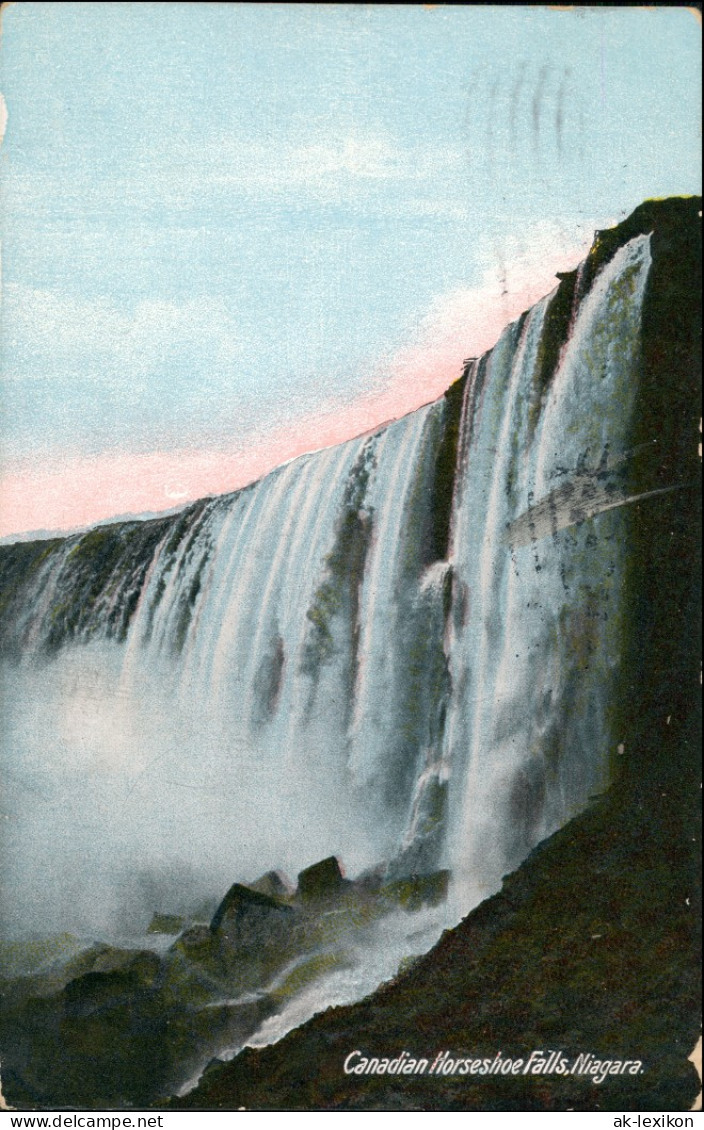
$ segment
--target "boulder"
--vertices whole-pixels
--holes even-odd
[[[278,870],[271,870],[253,882],[246,884],[251,889],[275,899],[285,900],[291,898],[295,892],[293,885],[284,873]]]
[[[333,855],[310,866],[299,873],[298,878],[298,897],[305,903],[313,902],[338,896],[344,892],[349,885],[345,879],[338,859]]]
[[[182,916],[171,914],[166,914],[155,912],[153,915],[147,930],[149,934],[153,933],[171,935],[176,935],[180,933],[185,924],[185,920]]]
[[[224,897],[211,922],[210,931],[217,944],[220,956],[228,964],[235,959],[240,963],[269,965],[276,955],[287,953],[290,947],[291,931],[296,915],[292,908],[279,900],[239,884],[234,884]]]
[[[209,961],[213,954],[213,935],[209,926],[202,924],[196,924],[185,930],[170,948],[174,952],[180,953],[190,961],[201,964]]]

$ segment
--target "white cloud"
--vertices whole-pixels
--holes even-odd
[[[115,211],[140,216],[158,209],[181,212],[196,209],[198,213],[214,205],[218,209],[237,199],[298,205],[303,197],[320,203],[340,202],[378,188],[393,191],[393,199],[384,203],[397,209],[409,187],[431,199],[430,212],[443,210],[441,201],[464,159],[461,152],[442,148],[404,147],[383,133],[355,132],[338,136],[315,135],[311,141],[273,137],[265,142],[227,135],[188,144],[175,138],[149,152],[148,159],[101,171],[74,163],[63,165],[61,155],[53,156],[51,165],[40,173],[24,169],[15,161],[12,177],[4,187],[4,205],[7,212],[31,219],[56,220],[56,184],[61,183],[61,223],[76,214],[86,219],[92,212],[104,219]]]
[[[244,191],[280,192],[292,189],[320,190],[326,186],[380,181],[423,180],[434,172],[440,172],[458,163],[462,155],[454,151],[401,147],[386,134],[353,132],[347,135],[336,137],[317,136],[313,142],[301,144],[289,139],[272,140],[266,143],[223,136],[199,146],[178,147],[156,157],[157,169],[166,170],[177,156],[177,166],[188,184],[207,182],[213,186],[226,186]]]
[[[217,368],[229,366],[240,355],[241,343],[235,319],[222,298],[207,296],[178,303],[155,300],[143,300],[129,313],[106,298],[89,300],[8,283],[4,292],[3,328],[4,348],[13,380],[39,373],[47,376],[79,368],[80,374],[108,381],[130,381],[149,374],[167,358],[185,358]]]
[[[479,281],[472,287],[459,287],[437,295],[409,329],[402,346],[380,366],[380,371],[391,386],[412,387],[423,390],[426,400],[439,395],[450,382],[461,374],[463,357],[480,355],[493,346],[506,326],[558,285],[555,272],[573,269],[585,256],[591,243],[592,229],[585,224],[571,237],[556,224],[544,223],[528,227],[521,236],[502,241],[502,246],[486,247],[480,257],[483,267]]]

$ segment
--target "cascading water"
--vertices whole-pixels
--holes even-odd
[[[297,459],[236,494],[200,502],[175,517],[104,527],[59,541],[7,547],[0,553],[7,591],[0,624],[7,720],[4,757],[11,827],[6,835],[4,917],[17,931],[27,926],[90,930],[119,919],[134,896],[131,874],[160,873],[199,896],[278,866],[293,872],[334,851],[353,873],[385,861],[392,876],[451,867],[455,918],[497,887],[501,877],[604,784],[615,745],[603,688],[619,660],[619,590],[624,576],[617,475],[634,405],[642,299],[650,265],[649,236],[638,236],[619,249],[585,290],[580,274],[567,329],[555,351],[548,298],[506,330],[494,349],[466,369],[459,421],[448,396],[368,436]],[[436,528],[442,501],[440,463],[455,465],[444,548]],[[584,498],[607,499],[586,515]]]
[[[575,315],[549,388],[542,391],[537,382],[548,299],[537,305],[523,321],[509,327],[490,356],[474,367],[467,385],[465,436],[451,554],[463,616],[455,616],[449,652],[454,692],[449,717],[446,760],[462,768],[455,793],[450,857],[456,870],[462,905],[473,905],[497,887],[503,874],[516,867],[532,847],[574,814],[605,783],[613,748],[606,700],[612,671],[618,663],[621,635],[619,595],[625,564],[622,514],[615,508],[589,523],[581,523],[579,507],[563,530],[555,500],[547,532],[529,521],[524,545],[511,531],[520,516],[567,484],[585,480],[595,489],[600,477],[612,488],[611,503],[618,497],[615,479],[609,482],[608,452],[624,452],[636,392],[641,308],[650,262],[649,237],[640,236],[619,251],[597,279]]]

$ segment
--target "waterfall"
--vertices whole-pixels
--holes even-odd
[[[651,260],[649,235],[625,242],[588,285],[580,274],[560,341],[554,344],[554,293],[505,330],[495,348],[466,368],[459,420],[448,396],[362,438],[296,459],[243,490],[195,504],[173,517],[101,527],[66,539],[7,547],[0,552],[4,592],[0,631],[8,721],[3,758],[18,831],[8,833],[6,877],[10,921],[88,929],[100,919],[105,889],[119,889],[127,871],[153,868],[213,889],[279,866],[294,873],[325,855],[339,853],[352,873],[383,862],[391,875],[451,867],[455,913],[464,912],[500,884],[501,877],[604,786],[617,747],[606,690],[622,646],[620,593],[625,577],[622,472],[637,387],[641,309]],[[439,551],[440,466],[449,458],[454,470],[446,547]],[[124,913],[124,890],[107,910]]]
[[[540,390],[537,380],[549,298],[537,305],[524,320],[508,328],[479,373],[466,385],[467,409],[474,427],[461,456],[463,463],[451,558],[466,614],[455,630],[449,654],[454,692],[447,737],[449,761],[463,766],[454,800],[451,857],[461,884],[463,902],[472,905],[497,888],[503,874],[514,868],[537,843],[567,820],[604,785],[617,742],[609,732],[608,699],[611,672],[618,663],[621,637],[619,593],[624,577],[626,543],[619,509],[603,512],[595,522],[575,522],[542,535],[536,528],[526,544],[511,543],[510,529],[523,512],[577,480],[593,486],[608,477],[608,452],[624,452],[635,400],[640,344],[640,315],[650,262],[649,237],[639,236],[617,252],[579,306],[548,391]],[[554,502],[552,524],[558,527],[558,501]]]

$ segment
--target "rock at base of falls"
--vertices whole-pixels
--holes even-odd
[[[147,933],[152,934],[178,935],[183,929],[185,925],[185,919],[179,915],[155,912],[147,929]]]
[[[385,898],[410,912],[418,910],[425,906],[434,907],[444,902],[447,898],[451,873],[448,869],[444,869],[425,875],[414,875],[391,882],[383,888],[383,894]]]
[[[376,945],[376,924],[397,912],[411,913],[437,905],[447,896],[448,871],[390,880],[385,864],[348,881],[337,857],[328,857],[300,872],[296,890],[280,872],[270,871],[251,884],[233,883],[208,922],[196,922],[185,916],[155,912],[146,933],[158,949],[126,949],[102,943],[81,944],[77,938],[46,949],[48,959],[38,963],[35,943],[27,943],[27,961],[18,963],[12,976],[0,977],[0,1039],[3,1049],[3,1081],[10,1103],[45,1107],[118,1108],[157,1103],[180,1091],[226,1049],[231,1055],[257,1032],[264,1020],[282,1011],[289,1001],[326,976],[355,966],[364,952]],[[166,951],[158,939],[181,929]]]
[[[219,935],[231,945],[238,946],[255,944],[262,939],[259,935],[268,935],[272,930],[276,931],[279,922],[288,918],[291,913],[290,909],[273,897],[236,882],[228,891],[211,921],[210,928],[214,935]]]
[[[324,1011],[270,1046],[247,1048],[228,1064],[215,1065],[194,1091],[169,1105],[170,1109],[216,1110],[397,1111],[688,1111],[702,1085],[689,1057],[701,1030],[700,918],[694,897],[699,868],[693,836],[700,826],[699,791],[674,770],[678,741],[673,739],[663,748],[660,780],[633,788],[615,788],[537,848],[515,872],[505,878],[501,891],[482,902],[423,955],[408,955],[393,982],[354,1004]],[[560,1049],[571,1065],[586,1061],[640,1061],[642,1070],[608,1074],[598,1086],[594,1074],[529,1071],[514,1077],[498,1073],[345,1073],[344,1064],[351,1053],[389,1063],[402,1053],[432,1060],[442,1050],[455,1065],[465,1059],[527,1061],[536,1048]],[[686,736],[691,751],[698,727],[694,718]]]
[[[296,912],[281,901],[239,884],[234,884],[227,893],[211,922],[210,929],[212,941],[210,953],[216,969],[224,975],[234,977],[242,988],[261,983],[295,952],[295,937],[291,934]]]
[[[288,899],[295,893],[295,888],[285,874],[279,870],[270,870],[255,881],[246,884],[247,887],[273,898]]]
[[[340,864],[336,856],[331,856],[299,872],[298,878],[298,894],[301,900],[305,903],[338,896],[345,888],[346,884]]]

